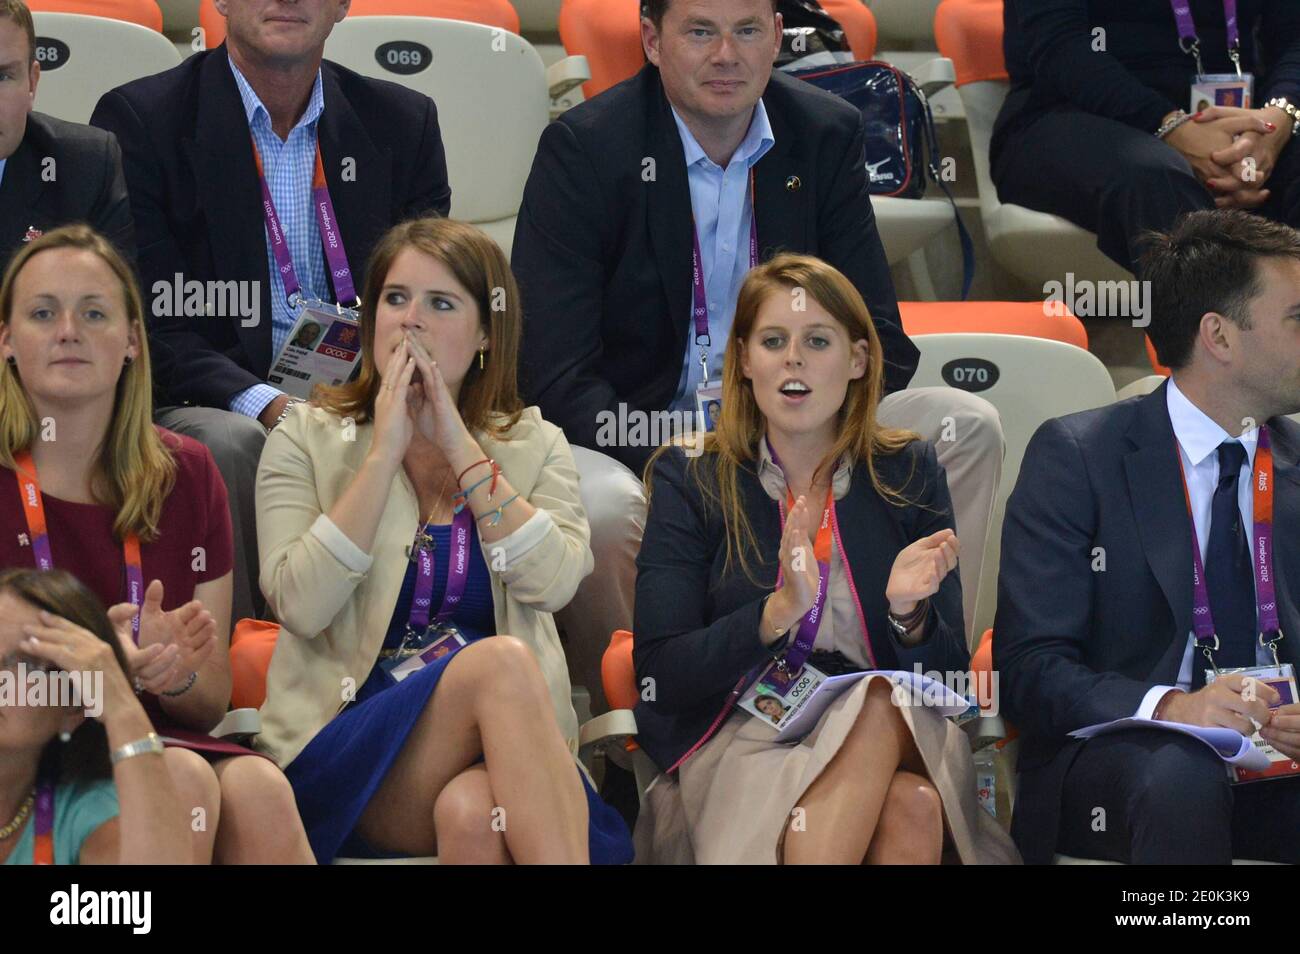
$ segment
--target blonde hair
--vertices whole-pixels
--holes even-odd
[[[726,528],[726,567],[737,557],[745,573],[753,579],[747,554],[757,550],[756,539],[740,494],[738,473],[742,465],[757,465],[759,442],[766,432],[766,421],[755,399],[752,383],[742,372],[742,347],[753,331],[761,305],[774,293],[790,294],[798,288],[823,307],[847,332],[851,343],[866,340],[869,352],[864,376],[849,380],[846,396],[838,414],[836,441],[814,472],[814,483],[845,457],[864,464],[879,495],[899,507],[914,503],[883,483],[874,467],[877,454],[895,455],[920,436],[910,431],[878,426],[877,409],[883,393],[884,359],[881,344],[865,302],[853,284],[837,269],[814,256],[785,253],[749,271],[739,293],[735,315],[725,351],[721,411],[713,432],[703,436],[702,454],[689,461],[692,469],[711,461],[717,486],[697,478],[707,502],[720,505]],[[644,474],[649,494],[653,465],[669,444],[654,453]]]
[[[139,356],[122,370],[117,384],[109,429],[92,466],[91,489],[97,501],[117,512],[113,530],[120,540],[133,533],[146,542],[156,539],[164,501],[175,484],[176,464],[152,421],[152,380],[141,295],[130,267],[110,242],[87,225],[77,224],[57,228],[23,246],[10,261],[0,285],[0,324],[8,327],[13,318],[15,288],[19,274],[34,257],[46,251],[64,248],[92,252],[106,263],[120,283],[128,324],[135,331],[139,345]],[[15,455],[30,448],[40,435],[41,422],[16,368],[6,362],[0,365],[0,464],[16,470]]]
[[[524,406],[518,392],[517,361],[522,319],[519,293],[505,255],[491,238],[470,224],[435,216],[401,222],[386,233],[375,247],[368,264],[361,308],[362,364],[357,380],[335,387],[318,387],[312,397],[321,407],[341,416],[351,416],[361,424],[373,418],[376,398],[382,382],[374,353],[375,321],[380,295],[393,262],[404,249],[413,248],[445,264],[474,299],[489,342],[483,370],[473,361],[458,395],[458,409],[468,430],[504,439],[518,421]]]

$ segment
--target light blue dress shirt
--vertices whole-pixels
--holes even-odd
[[[721,380],[721,364],[741,285],[750,267],[750,225],[753,212],[749,186],[751,169],[775,144],[772,129],[761,98],[755,107],[750,126],[724,169],[710,159],[674,108],[673,112],[685,153],[694,222],[699,242],[710,329],[709,372],[712,381]],[[702,377],[692,315],[683,367],[672,409],[695,412],[695,391]]]
[[[329,291],[323,245],[316,221],[311,194],[317,144],[317,124],[324,107],[322,80],[319,69],[306,110],[283,142],[272,128],[269,112],[232,60],[231,65],[253,139],[261,158],[274,205],[280,219],[304,298],[322,299]],[[294,325],[296,314],[288,304],[281,275],[275,262],[268,234],[266,246],[271,288],[272,358],[279,354]],[[255,418],[282,393],[270,384],[259,384],[238,393],[231,399],[230,410]]]
[[[5,167],[7,162],[7,158],[3,158],[5,159],[0,159],[0,184],[2,184]]]

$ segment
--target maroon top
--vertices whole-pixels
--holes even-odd
[[[158,539],[140,546],[146,586],[157,578],[164,584],[164,609],[172,610],[192,600],[197,585],[221,578],[233,569],[232,533],[226,487],[208,449],[191,438],[157,428],[177,464],[175,484],[162,509]],[[102,505],[70,503],[42,492],[54,565],[73,574],[108,607],[126,600],[126,578],[123,545],[113,534],[116,512]],[[0,465],[0,568],[36,567],[35,555],[26,539],[28,532],[15,473]]]
[[[233,564],[233,539],[226,487],[208,448],[187,436],[156,428],[177,465],[174,487],[162,507],[158,539],[140,544],[145,586],[157,578],[164,584],[164,609],[172,610],[192,600],[197,586],[230,574]],[[116,514],[110,507],[69,502],[42,493],[54,567],[71,572],[107,606],[126,601],[126,576],[123,546],[113,533]],[[0,465],[0,568],[36,567],[15,472]],[[147,696],[142,700],[157,730],[171,742],[214,755],[251,754],[248,750],[170,725],[156,700]]]

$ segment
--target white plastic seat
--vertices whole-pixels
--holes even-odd
[[[335,26],[325,46],[325,57],[361,74],[398,83],[430,96],[436,103],[452,192],[451,216],[474,224],[489,234],[509,257],[517,214],[540,135],[549,118],[548,73],[534,47],[516,34],[473,23],[424,17],[366,16],[346,19]]]
[[[109,18],[72,14],[38,12],[33,14],[41,72],[35,104],[38,111],[72,122],[87,123],[100,96],[122,84],[172,68],[180,64],[181,56],[173,43],[160,33],[139,25]]]
[[[1157,389],[1167,378],[1158,374],[1150,374],[1142,377],[1120,388],[1117,394],[1117,400],[1124,400],[1131,397],[1146,395]]]
[[[907,260],[914,253],[921,249],[944,229],[954,227],[954,214],[951,204],[938,193],[938,188],[930,184],[925,198],[917,199],[882,196],[872,196],[871,203],[878,230],[888,263],[892,266]]]
[[[912,339],[920,351],[920,362],[910,387],[954,386],[954,381],[993,404],[1000,417],[1006,444],[1002,481],[995,497],[974,612],[974,633],[981,633],[992,625],[995,608],[1001,532],[1006,500],[1014,486],[1026,446],[1039,425],[1051,418],[1112,403],[1116,397],[1112,377],[1100,360],[1084,349],[1063,342],[1019,335],[953,333],[920,335]]]

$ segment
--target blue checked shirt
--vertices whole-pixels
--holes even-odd
[[[687,168],[692,210],[700,244],[701,264],[705,285],[710,336],[709,363],[710,378],[721,380],[721,362],[733,319],[738,293],[750,266],[750,223],[753,212],[749,187],[751,169],[771,148],[775,139],[761,98],[755,107],[750,126],[725,169],[711,160],[675,110],[674,115],[683,146]],[[695,389],[702,381],[692,313],[684,362],[676,398],[669,409],[695,412]]]
[[[268,110],[232,60],[230,64],[243,103],[251,133],[261,158],[274,205],[282,226],[304,298],[323,299],[329,290],[323,246],[316,221],[311,194],[317,144],[317,124],[324,107],[322,82],[319,70],[306,110],[284,142],[273,130]],[[275,262],[268,235],[266,245],[271,288],[272,358],[279,354],[294,325],[296,314],[287,301],[282,278]],[[267,384],[258,384],[238,393],[231,400],[229,410],[255,418],[283,392]]]

